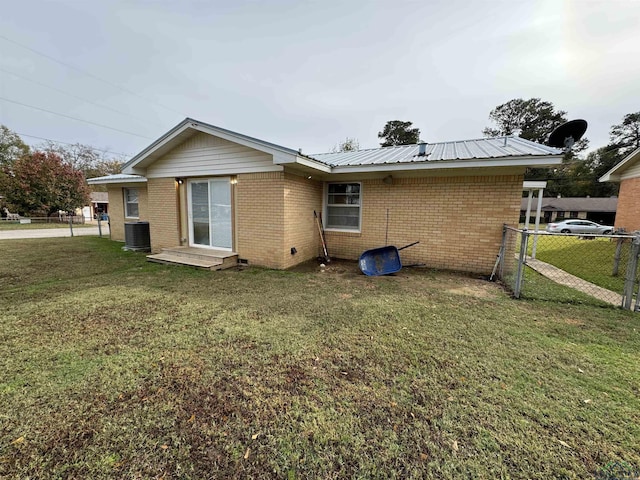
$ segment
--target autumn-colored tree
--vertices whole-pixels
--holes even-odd
[[[30,213],[35,214],[40,213],[49,215],[59,210],[71,210],[81,207],[89,203],[89,191],[83,173],[62,160],[59,156],[54,153],[37,151],[13,161],[12,169],[5,169],[6,178],[5,187],[5,200],[22,214]]]

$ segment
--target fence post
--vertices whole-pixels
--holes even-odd
[[[619,237],[621,238],[618,238],[617,245],[614,258],[614,263],[612,272],[612,276],[618,276],[619,272],[619,265],[621,257],[622,247],[625,239],[623,237]]]
[[[627,310],[631,309],[633,298],[633,293],[638,264],[638,257],[640,253],[640,235],[636,235],[633,240],[631,246],[630,256],[627,267],[623,297],[622,298],[622,308]],[[637,305],[637,299],[636,301],[636,307]]]
[[[508,232],[507,228],[507,224],[503,224],[502,241],[498,256],[500,257],[499,262],[499,271],[498,275],[500,280],[504,280],[504,273],[505,259],[507,236]]]
[[[521,288],[523,278],[523,274],[526,257],[527,249],[528,238],[529,234],[528,231],[521,231],[521,242],[516,275],[514,287],[514,298],[520,298]]]

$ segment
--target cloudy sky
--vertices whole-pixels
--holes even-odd
[[[326,152],[345,137],[357,137],[362,149],[378,147],[377,134],[388,120],[412,121],[426,142],[480,138],[492,108],[513,98],[539,97],[568,112],[568,118],[586,118],[592,149],[606,144],[611,124],[619,123],[625,114],[640,111],[640,0],[472,0],[372,1],[217,0],[39,1],[24,0],[3,5],[0,17],[0,123],[23,135],[27,143],[38,144],[38,137],[71,143],[79,142],[115,152],[134,155],[187,116],[308,153]]]

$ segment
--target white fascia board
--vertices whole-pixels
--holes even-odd
[[[318,161],[303,157],[298,156],[295,163],[311,168],[318,170],[324,173],[331,173],[332,169],[330,166],[325,164]]]
[[[295,156],[287,155],[289,156],[284,156],[280,155],[279,157],[274,156],[274,163],[280,165],[292,165],[296,164],[310,168],[320,171],[324,173],[332,173],[332,167],[319,161],[306,157],[297,155]]]
[[[626,157],[602,176],[599,178],[599,182],[603,182],[612,181],[617,182],[621,181],[620,171],[625,170],[628,164],[633,162],[636,159],[640,159],[640,147],[632,152]]]
[[[524,157],[505,157],[493,159],[469,160],[440,161],[424,162],[407,162],[391,164],[360,165],[358,166],[337,166],[332,168],[331,173],[359,173],[383,171],[439,170],[446,169],[485,168],[498,167],[544,167],[562,164],[562,156],[547,156],[540,158],[526,156]]]
[[[138,179],[126,178],[118,178],[116,177],[111,179],[109,178],[104,178],[88,179],[87,183],[91,185],[113,184],[146,183],[148,178],[142,177]]]

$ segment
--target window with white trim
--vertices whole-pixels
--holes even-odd
[[[329,183],[327,187],[325,228],[331,229],[360,231],[361,206],[361,183]]]
[[[124,196],[125,218],[139,218],[139,210],[138,189],[130,188],[124,188]]]

